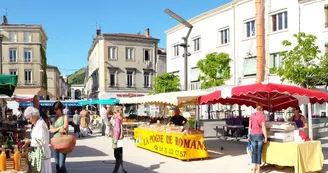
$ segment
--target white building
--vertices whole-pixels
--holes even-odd
[[[196,67],[197,62],[209,53],[216,52],[224,52],[229,54],[232,60],[231,65],[231,78],[225,82],[228,85],[234,85],[255,83],[256,77],[256,49],[255,26],[255,0],[232,0],[232,2],[206,12],[188,20],[194,27],[188,41],[190,46],[188,50],[191,55],[188,59],[188,77],[189,89],[199,89],[199,84],[198,77],[200,72]],[[279,76],[268,73],[270,68],[279,66],[280,60],[278,53],[287,50],[282,44],[282,40],[292,40],[295,33],[302,32],[318,36],[317,44],[324,53],[326,50],[325,44],[328,39],[328,6],[328,0],[265,0],[265,10],[264,14],[265,20],[265,44],[266,70],[265,81],[277,83],[281,83]],[[182,25],[178,25],[165,32],[167,36],[167,72],[172,72],[178,74],[182,84],[184,80],[183,53],[183,48],[177,45],[184,42],[181,38],[186,35],[188,29]],[[314,111],[315,113],[328,112],[325,105],[317,105]]]

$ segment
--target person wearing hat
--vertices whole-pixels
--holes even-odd
[[[301,116],[302,111],[301,111],[299,106],[295,105],[297,106],[295,106],[292,108],[294,115],[291,117],[290,117],[289,121],[293,121],[295,122],[298,129],[303,130],[309,127],[308,126],[306,119],[302,114]]]
[[[179,108],[175,108],[174,116],[172,116],[170,120],[170,124],[173,124],[177,126],[184,126],[186,124],[187,120],[186,118],[180,115],[180,111]]]

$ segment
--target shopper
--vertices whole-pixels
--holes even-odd
[[[102,127],[101,125],[102,129],[101,127],[102,136],[105,136],[106,134],[106,129],[108,125],[107,111],[106,110],[105,105],[99,105],[101,106],[100,109],[100,115],[102,122]]]
[[[112,120],[113,130],[112,128],[113,135],[113,139],[112,146],[114,150],[114,156],[116,161],[113,173],[118,173],[118,172],[121,166],[122,167],[122,171],[123,173],[127,173],[128,172],[124,170],[123,165],[123,143],[122,138],[123,140],[122,121],[123,117],[122,114],[122,108],[118,106],[119,107],[115,107],[114,111],[113,122]]]
[[[79,139],[81,137],[80,130],[80,115],[78,114],[78,110],[75,110],[75,114],[73,116],[74,129],[74,133],[75,137],[77,135]]]
[[[112,126],[113,123],[111,123],[113,116],[113,114],[112,109],[110,105],[107,105],[107,110],[106,114],[107,112],[107,117],[108,121],[106,131],[108,137],[111,137],[112,135],[112,131],[113,127]]]
[[[250,140],[252,145],[252,165],[253,163],[252,173],[260,173],[260,169],[262,153],[263,145],[267,142],[267,138],[266,123],[265,116],[263,113],[263,108],[262,104],[258,103],[256,107],[256,113],[252,114],[249,120],[249,136],[248,140]]]
[[[32,129],[31,134],[31,139],[25,139],[25,143],[23,147],[23,148],[27,148],[30,144],[31,147],[28,153],[29,157],[28,155],[29,164],[33,169],[35,171],[39,173],[52,173],[51,162],[51,151],[49,145],[49,136],[48,127],[47,125],[42,118],[40,118],[39,110],[38,109],[31,106],[32,107],[29,107],[25,110],[24,115],[34,126]]]
[[[53,104],[54,110],[57,116],[53,124],[52,126],[51,124],[50,132],[53,133],[54,133],[54,137],[63,135],[64,134],[68,134],[68,130],[69,120],[68,116],[63,114],[63,105],[60,101],[58,101]],[[65,162],[67,154],[61,153],[55,150],[54,149],[53,153],[56,165],[56,167],[57,173],[67,173],[66,167],[65,166]]]
[[[306,119],[302,114],[301,116],[302,111],[301,111],[299,106],[294,106],[292,109],[294,114],[289,120],[289,121],[293,121],[295,122],[298,129],[300,130],[304,130],[308,128],[308,125]]]

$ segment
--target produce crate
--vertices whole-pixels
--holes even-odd
[[[14,170],[14,159],[12,158],[8,159],[6,161],[6,169],[9,170]],[[21,158],[21,170],[25,172],[26,171],[27,173],[27,170],[25,170],[27,163],[27,159],[25,158]]]

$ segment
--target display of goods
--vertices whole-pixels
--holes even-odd
[[[56,150],[61,153],[68,154],[68,153],[72,152],[75,147],[76,143],[76,138],[74,136],[70,135],[61,135],[63,136],[58,136],[51,138],[51,146]]]
[[[283,123],[285,124],[271,124],[267,126],[269,128],[282,130],[286,131],[290,131],[295,130],[295,126],[288,123]]]
[[[172,125],[168,126],[169,125],[164,125],[157,123],[156,124],[146,125],[140,125],[139,128],[145,129],[153,131],[161,132],[169,134],[173,134],[188,135],[203,135],[203,131],[190,128],[189,129],[185,129],[181,126],[176,126]]]

